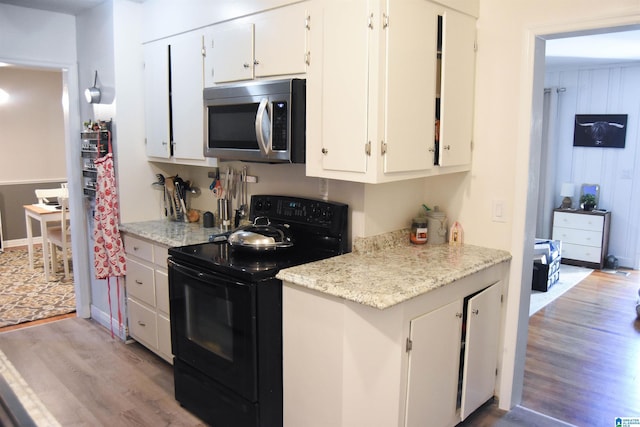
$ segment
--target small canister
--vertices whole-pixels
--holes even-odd
[[[429,244],[441,244],[446,243],[447,239],[447,220],[446,215],[444,212],[437,210],[437,206],[434,211],[427,212],[428,222],[428,226],[430,233]]]
[[[203,227],[207,228],[211,228],[214,227],[214,215],[210,212],[208,211],[203,214]]]
[[[410,239],[411,243],[416,244],[426,244],[428,237],[427,218],[421,217],[413,218],[410,235]]]

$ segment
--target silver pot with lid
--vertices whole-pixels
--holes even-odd
[[[230,246],[235,249],[240,249],[254,251],[270,251],[289,248],[294,245],[289,228],[288,224],[278,225],[272,225],[267,217],[256,217],[251,225],[240,227],[230,234],[227,240]]]

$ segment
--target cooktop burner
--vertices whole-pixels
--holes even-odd
[[[257,281],[274,277],[279,270],[290,267],[331,257],[347,252],[347,230],[348,208],[346,204],[285,196],[260,195],[251,197],[250,218],[251,222],[257,217],[267,217],[272,224],[288,224],[294,243],[293,247],[263,251],[234,247],[225,242],[211,242],[168,249],[169,255],[177,260],[191,264],[207,271],[232,276],[242,280]]]

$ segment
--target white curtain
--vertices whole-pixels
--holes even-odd
[[[557,207],[554,204],[555,197],[560,184],[556,185],[556,154],[557,120],[559,93],[564,91],[564,88],[545,88],[543,108],[542,141],[540,163],[540,181],[538,199],[538,206],[536,230],[536,237],[550,240],[552,232],[551,227],[553,209]]]

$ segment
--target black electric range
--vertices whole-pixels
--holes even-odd
[[[261,195],[251,197],[250,218],[267,217],[271,224],[288,225],[294,246],[270,251],[256,251],[234,247],[225,242],[212,242],[169,249],[169,283],[172,349],[174,356],[175,397],[181,405],[208,423],[221,427],[273,427],[282,425],[282,282],[274,277],[281,269],[347,253],[348,206],[344,204],[286,196]]]

